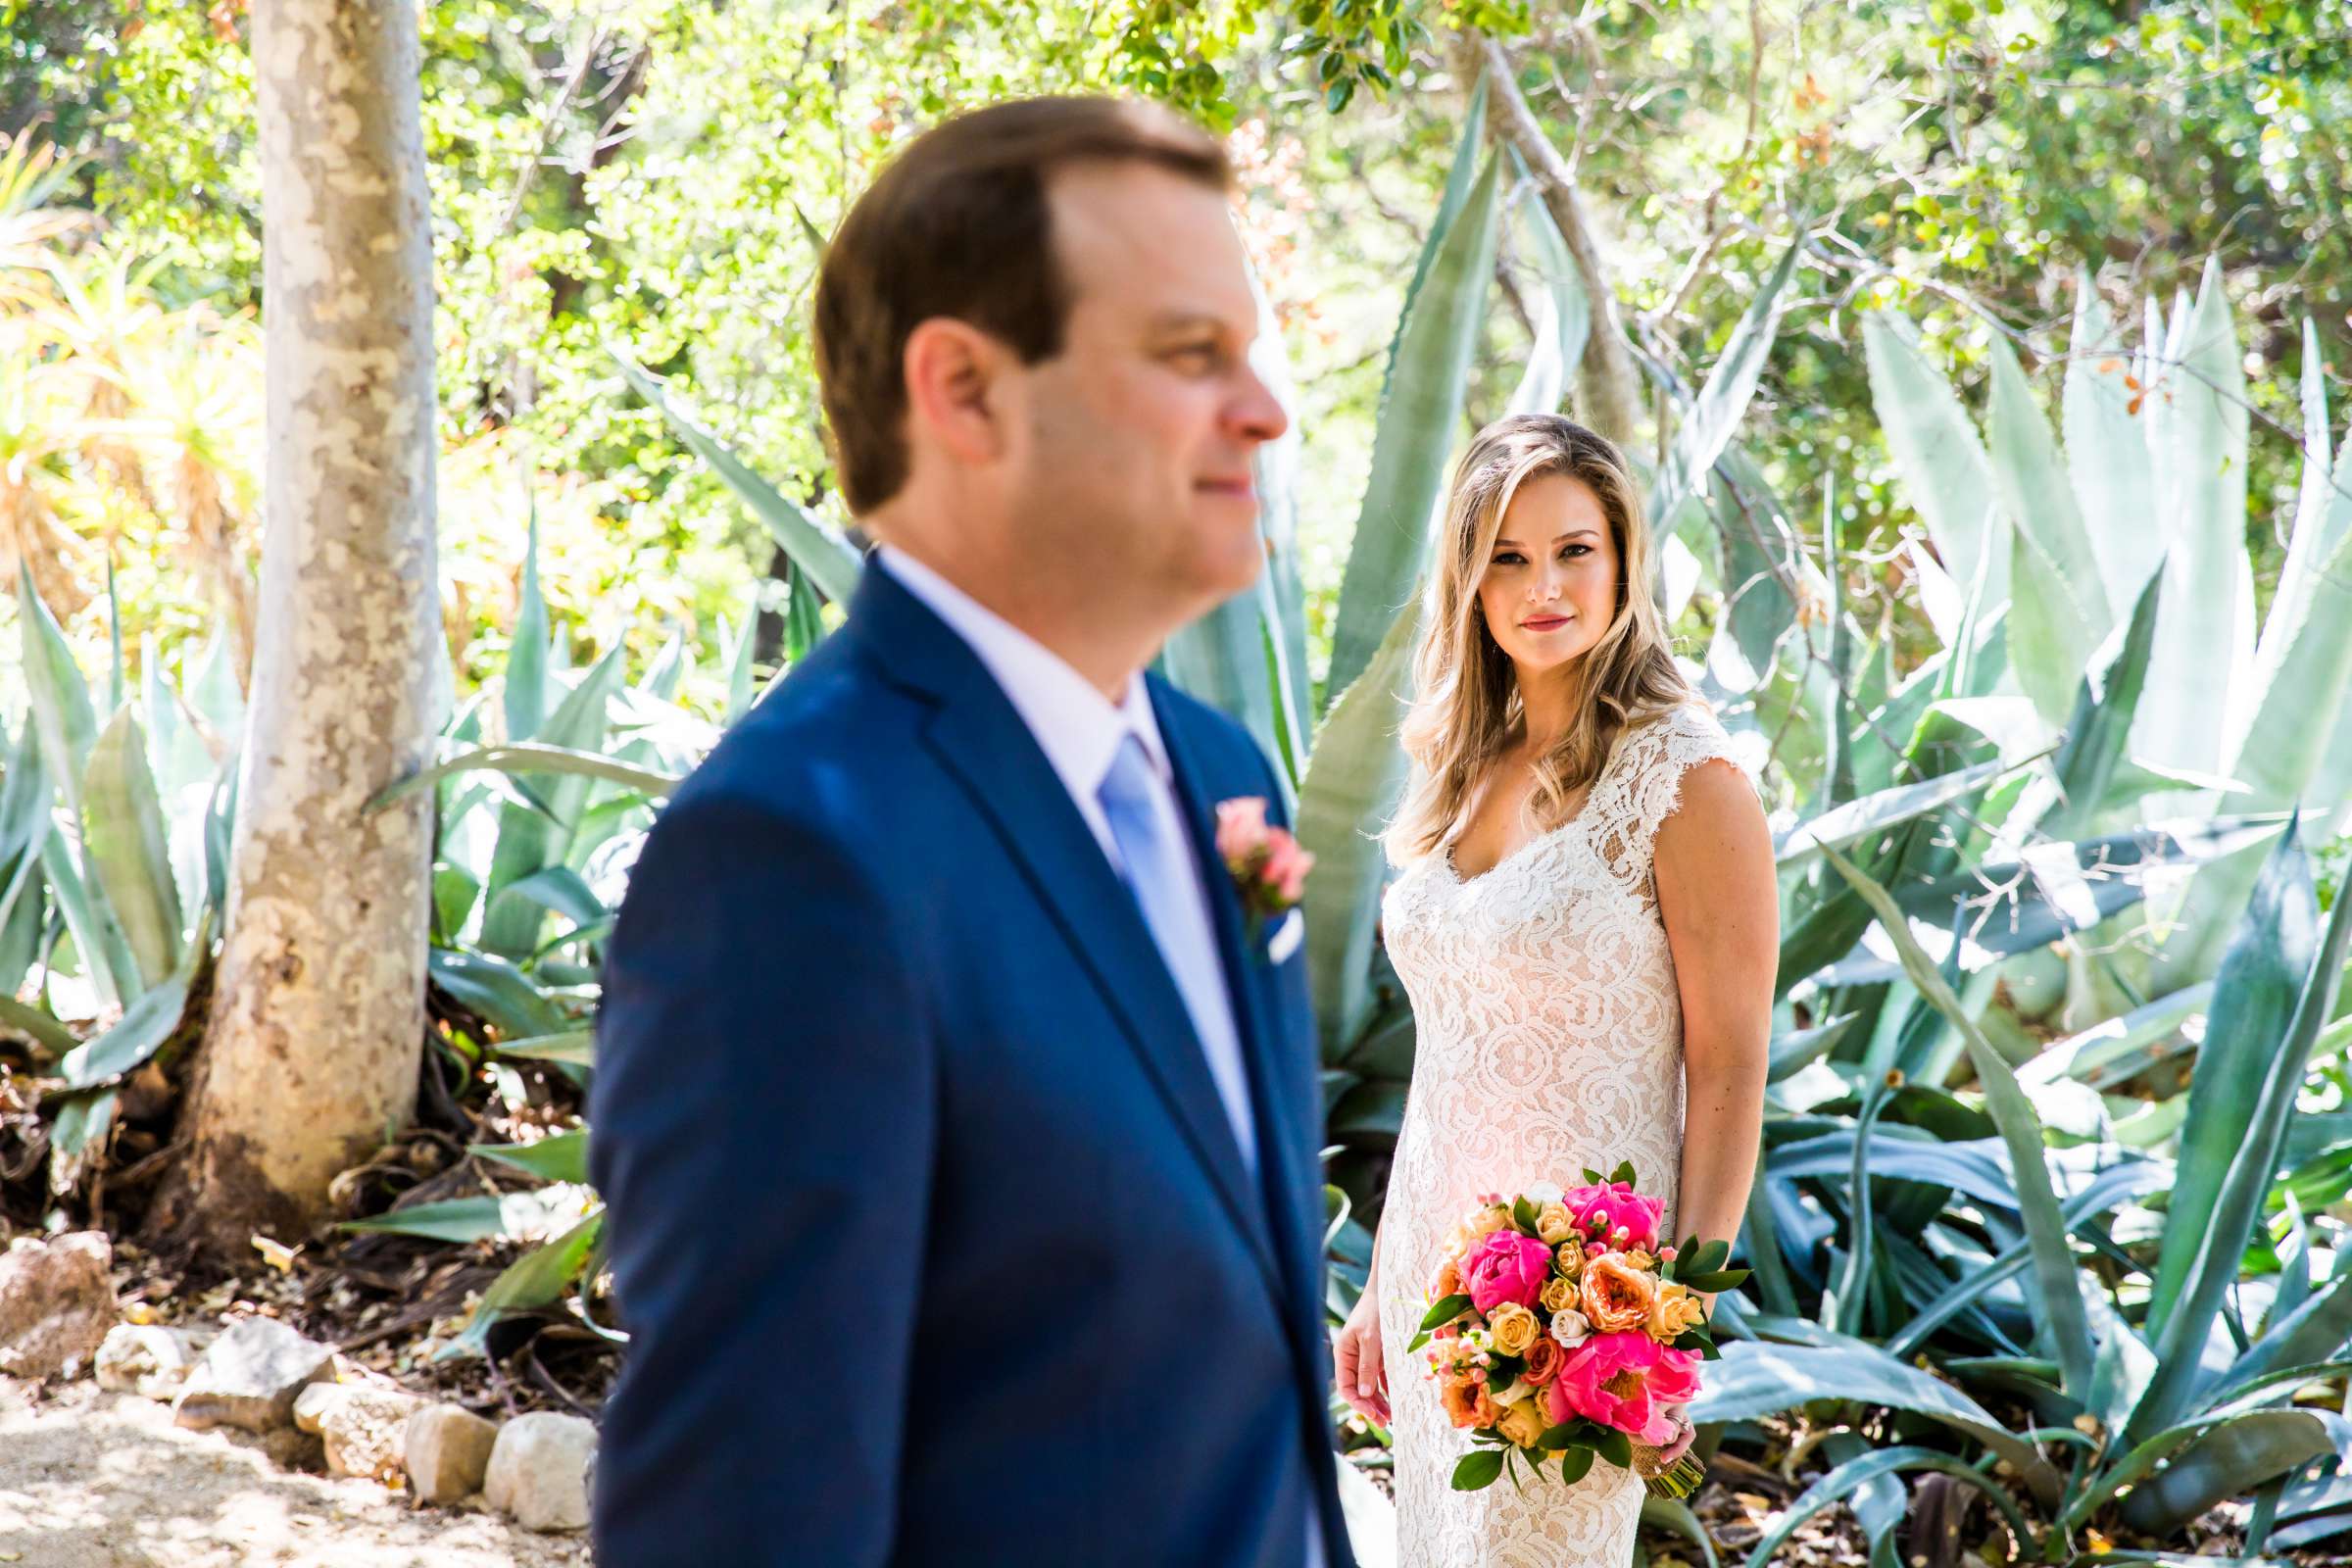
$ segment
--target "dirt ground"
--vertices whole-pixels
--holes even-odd
[[[585,1535],[540,1536],[518,1529],[494,1512],[420,1508],[375,1483],[282,1471],[256,1447],[217,1432],[194,1433],[173,1426],[169,1405],[132,1396],[104,1393],[88,1380],[53,1386],[36,1401],[27,1387],[0,1377],[0,1563],[41,1568],[559,1568],[592,1561]]]

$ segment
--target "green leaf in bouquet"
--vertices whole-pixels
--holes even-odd
[[[1608,1178],[1609,1183],[1635,1183],[1637,1179],[1636,1169],[1630,1160],[1620,1162]]]
[[[1694,1276],[1713,1273],[1723,1268],[1730,1255],[1730,1243],[1719,1239],[1705,1243],[1696,1249],[1695,1254],[1688,1256],[1683,1277],[1687,1282]]]
[[[1747,1277],[1748,1270],[1687,1273],[1678,1277],[1678,1281],[1693,1291],[1715,1294],[1734,1288]]]
[[[1539,1213],[1532,1201],[1523,1195],[1514,1200],[1512,1210],[1514,1224],[1524,1233],[1532,1236],[1537,1233]]]
[[[1505,1450],[1498,1448],[1484,1448],[1465,1455],[1455,1468],[1451,1480],[1451,1489],[1459,1491],[1478,1491],[1492,1485],[1501,1473]]]
[[[1433,1337],[1430,1331],[1422,1330],[1415,1335],[1406,1348],[1406,1353],[1410,1354],[1417,1351],[1429,1343]]]
[[[1606,1431],[1592,1446],[1594,1451],[1620,1469],[1632,1469],[1632,1460],[1631,1439],[1624,1432],[1611,1429]]]
[[[1590,1472],[1594,1461],[1595,1451],[1592,1446],[1580,1445],[1569,1448],[1562,1456],[1560,1463],[1562,1481],[1571,1485],[1583,1480]]]
[[[1547,1428],[1538,1439],[1536,1446],[1542,1449],[1552,1451],[1560,1451],[1576,1445],[1579,1422],[1570,1421],[1557,1424]]]
[[[1601,1185],[1603,1178],[1599,1172],[1590,1167],[1583,1167],[1581,1173],[1586,1185]]]
[[[1472,1306],[1472,1298],[1467,1295],[1458,1293],[1441,1298],[1430,1307],[1419,1326],[1422,1330],[1432,1330],[1449,1322]]]

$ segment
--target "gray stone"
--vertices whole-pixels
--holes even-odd
[[[487,1469],[484,1490],[487,1500],[526,1529],[542,1532],[578,1530],[589,1524],[588,1483],[598,1439],[592,1422],[576,1416],[539,1411],[507,1422],[498,1433]]]
[[[292,1415],[297,1428],[321,1436],[327,1472],[334,1475],[364,1477],[389,1482],[397,1478],[402,1468],[402,1433],[409,1418],[423,1402],[418,1396],[380,1385],[321,1381],[302,1389],[295,1401]]]
[[[437,1504],[453,1503],[482,1489],[499,1430],[497,1424],[454,1404],[441,1403],[420,1407],[409,1417],[403,1436],[404,1459],[414,1496],[422,1502]]]
[[[90,1364],[119,1316],[110,1274],[112,1246],[101,1232],[65,1234],[48,1242],[20,1236],[0,1257],[0,1373],[26,1379],[75,1375]]]
[[[173,1408],[176,1424],[200,1430],[224,1424],[262,1433],[291,1423],[296,1398],[307,1386],[332,1374],[333,1350],[313,1341],[275,1319],[253,1317],[236,1322],[217,1339],[189,1375]]]
[[[168,1401],[174,1396],[202,1352],[193,1336],[184,1331],[161,1326],[122,1323],[110,1330],[95,1356],[95,1370],[100,1386],[110,1391],[134,1393],[149,1398]]]

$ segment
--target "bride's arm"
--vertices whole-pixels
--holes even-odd
[[[1674,959],[1684,1022],[1687,1102],[1677,1236],[1734,1242],[1740,1230],[1759,1151],[1773,996],[1780,939],[1775,867],[1770,833],[1755,792],[1732,763],[1720,760],[1694,764],[1681,779],[1681,808],[1659,827],[1652,855],[1660,911]]]

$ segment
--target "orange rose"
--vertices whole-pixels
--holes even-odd
[[[1463,1378],[1447,1379],[1441,1387],[1442,1404],[1452,1425],[1457,1428],[1489,1427],[1494,1423],[1497,1413],[1485,1385]]]
[[[1449,1258],[1441,1266],[1430,1298],[1432,1301],[1462,1293],[1462,1285],[1457,1263]]]
[[[1534,1387],[1541,1387],[1550,1382],[1557,1374],[1565,1360],[1566,1350],[1547,1333],[1530,1347],[1526,1353],[1522,1381]]]
[[[1596,1333],[1626,1333],[1645,1328],[1656,1297],[1656,1278],[1628,1265],[1620,1254],[1608,1253],[1590,1260],[1583,1274],[1581,1286],[1582,1308]]]

